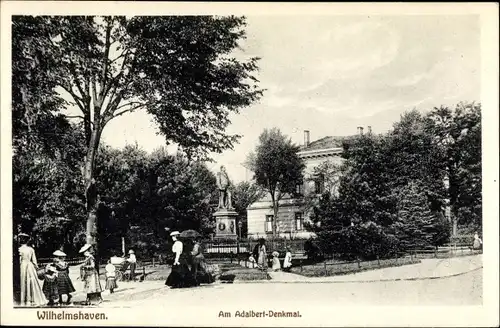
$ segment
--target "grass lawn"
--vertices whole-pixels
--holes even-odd
[[[418,263],[422,262],[418,259],[408,257],[406,258],[392,259],[376,261],[365,261],[357,263],[358,262],[335,262],[327,261],[325,266],[325,262],[307,265],[292,267],[290,272],[309,277],[313,277],[330,276],[350,274],[358,272],[383,268],[392,267]]]

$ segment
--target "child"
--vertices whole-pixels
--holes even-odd
[[[111,260],[108,260],[108,263],[105,268],[106,274],[106,285],[105,289],[109,289],[111,294],[114,293],[114,289],[118,288],[115,275],[116,270],[115,266],[111,263]]]
[[[55,255],[54,261],[54,265],[57,270],[57,278],[59,299],[59,303],[63,304],[62,296],[67,294],[67,299],[66,303],[71,305],[71,297],[72,299],[71,293],[76,291],[69,276],[69,270],[67,262],[65,262],[65,258],[66,254],[59,250],[58,250],[53,253],[54,257]]]
[[[273,257],[272,262],[272,270],[275,271],[279,271],[281,268],[279,257],[279,253],[276,251],[275,250],[272,254]]]
[[[284,264],[283,265],[284,271],[289,272],[291,268],[292,264],[292,255],[289,247],[287,247],[287,249],[284,260]]]
[[[48,264],[45,269],[44,283],[42,289],[48,301],[48,306],[53,306],[59,299],[58,285],[57,278],[57,271],[56,267],[52,264]]]

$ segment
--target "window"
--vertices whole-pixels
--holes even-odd
[[[272,215],[266,215],[266,224],[265,228],[266,232],[272,232],[273,230],[273,222],[274,216]]]
[[[295,212],[295,229],[298,230],[303,230],[303,214],[301,212],[297,212],[296,214]]]
[[[315,192],[317,194],[322,194],[324,191],[324,177],[321,175],[317,175],[314,180]]]

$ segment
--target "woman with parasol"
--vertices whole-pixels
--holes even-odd
[[[194,239],[194,243],[193,248],[191,252],[192,262],[192,266],[191,271],[193,275],[194,279],[198,285],[202,283],[210,284],[215,281],[214,277],[208,272],[207,267],[203,253],[203,250],[201,244],[202,237],[198,234]]]
[[[174,254],[174,261],[172,266],[172,270],[165,283],[165,285],[169,286],[172,288],[182,288],[191,287],[196,285],[188,265],[188,255],[185,249],[183,243],[179,239],[180,233],[177,231],[173,231],[170,235],[173,241],[172,251]]]

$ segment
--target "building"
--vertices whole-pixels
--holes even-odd
[[[342,141],[353,136],[337,137],[329,136],[310,142],[310,135],[309,131],[304,131],[304,142],[298,154],[304,160],[306,167],[304,174],[304,183],[297,186],[297,195],[318,194],[323,193],[324,183],[322,177],[314,176],[314,168],[326,161],[331,161],[335,163],[341,163],[342,145]],[[310,237],[312,233],[305,230],[304,224],[308,219],[307,213],[304,213],[304,201],[302,197],[293,197],[290,195],[284,195],[279,204],[278,218],[276,224],[277,235],[279,238],[292,239],[306,239]],[[247,207],[248,237],[252,239],[264,238],[270,239],[272,235],[272,228],[274,217],[274,213],[270,196],[268,195]],[[358,126],[358,133],[362,134],[363,128]]]

